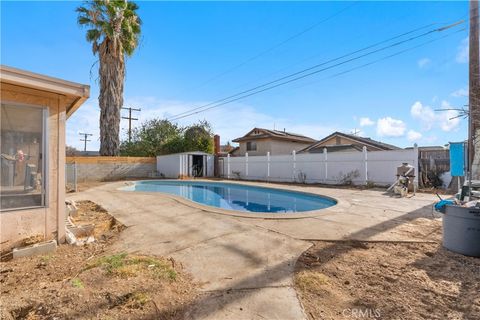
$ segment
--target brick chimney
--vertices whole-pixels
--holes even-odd
[[[214,154],[217,155],[219,154],[221,150],[220,149],[220,137],[217,133],[215,136],[214,134]]]

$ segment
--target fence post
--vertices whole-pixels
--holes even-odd
[[[293,167],[292,176],[292,181],[295,182],[296,165],[296,152],[294,149],[292,152]]]
[[[75,192],[79,191],[77,189],[77,173],[78,175],[77,169],[77,165],[76,161],[73,163],[74,167],[74,190]]]
[[[270,152],[267,152],[267,181],[269,181],[270,173]]]
[[[227,179],[230,179],[230,154],[227,154]]]
[[[324,183],[327,183],[328,177],[328,166],[327,162],[328,158],[327,152],[327,148],[324,148],[323,150],[324,158],[325,174]]]
[[[364,145],[362,150],[364,155],[364,159],[365,175],[365,185],[367,185],[368,181],[368,154],[366,146],[365,147]]]
[[[413,166],[415,171],[414,184],[414,194],[418,188],[418,183],[419,169],[419,165],[418,161],[419,157],[419,152],[417,143],[415,143],[414,146],[414,153]]]
[[[247,178],[248,176],[248,168],[249,170],[248,165],[248,153],[249,152],[245,153],[245,174]]]

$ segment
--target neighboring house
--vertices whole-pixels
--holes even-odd
[[[336,152],[357,151],[361,152],[364,146],[367,148],[367,151],[374,151],[397,150],[401,149],[401,148],[388,144],[368,138],[356,136],[356,135],[342,133],[340,132],[335,132],[317,142],[316,142],[300,151],[300,152],[305,153],[322,153],[325,147],[327,150],[327,152]]]
[[[240,154],[240,149],[237,145],[237,147],[234,147],[231,151],[227,152],[232,156],[239,156]]]
[[[271,130],[260,128],[254,128],[242,137],[233,140],[233,142],[239,143],[238,150],[233,151],[232,155],[239,156],[243,156],[247,153],[251,156],[257,156],[266,155],[268,151],[272,155],[291,154],[294,150],[298,151],[305,148],[316,141],[312,138],[297,134],[291,133],[285,131]]]
[[[89,86],[46,76],[1,65],[0,69],[1,101],[1,142],[0,216],[0,242],[3,250],[20,245],[24,239],[33,236],[40,236],[45,240],[55,239],[61,243],[65,240],[65,122],[82,104],[89,96]]]

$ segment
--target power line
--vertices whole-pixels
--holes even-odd
[[[431,43],[445,38],[457,33],[459,33],[466,30],[466,28],[463,28],[456,31],[443,36],[438,38],[427,41],[415,46],[411,47],[405,49],[378,59],[350,69],[349,70],[337,73],[329,77],[330,78],[334,78],[353,71],[357,70],[382,61],[399,55],[409,51],[411,51],[420,47],[427,45]]]
[[[255,90],[260,88],[283,80],[305,72],[315,69],[319,67],[342,59],[361,52],[375,47],[381,44],[386,43],[391,41],[416,32],[431,26],[435,24],[429,24],[419,28],[409,31],[385,40],[381,41],[360,49],[343,55],[339,57],[328,60],[299,71],[280,78],[241,92],[213,102],[194,108],[178,114],[167,120],[175,120],[174,118],[191,112],[197,110],[216,104],[235,97]]]
[[[189,110],[178,114],[168,119],[169,120],[175,120],[175,118],[182,115],[187,114],[193,111],[205,108],[235,97],[281,81],[295,76],[309,71],[317,68],[359,53],[375,47],[381,44],[386,43],[391,41],[416,32],[430,26],[435,24],[430,24],[401,34],[385,40],[378,42],[360,49],[326,61],[296,72],[268,82],[263,84],[241,92],[227,97]],[[382,49],[378,49],[369,53],[360,56],[350,60],[347,60],[345,63],[355,59],[359,59],[367,55],[375,53],[389,48],[393,46],[399,45],[405,42],[411,41],[416,39],[430,34],[438,30],[439,29],[435,29],[428,32],[424,33],[412,38],[395,43]],[[326,68],[320,71],[325,71],[332,67]]]
[[[289,67],[295,66],[307,61],[311,60],[323,54],[324,53],[316,53],[298,61],[291,63],[286,64],[281,68],[260,77],[257,77],[256,80],[262,80],[271,76],[273,76],[279,74],[284,71],[289,69]],[[239,89],[247,86],[248,85],[252,85],[250,81],[247,82],[242,84],[234,87],[233,90]],[[405,19],[405,18],[410,15],[408,13],[397,19],[398,20],[400,21]],[[434,23],[430,25],[439,24],[447,24],[451,22],[437,22],[439,23]],[[461,20],[468,16],[468,12],[458,19],[460,19]],[[364,35],[360,37],[356,37],[357,40],[366,36]],[[437,4],[442,2],[440,1],[436,1]]]
[[[241,92],[219,100],[189,110],[178,114],[169,118],[170,121],[176,120],[214,108],[235,101],[281,86],[304,78],[342,65],[365,57],[391,48],[407,42],[409,42],[436,32],[442,32],[465,22],[462,19],[461,21],[442,27],[430,30],[429,31],[413,37],[403,40],[397,42],[349,59],[339,62],[335,64],[315,71],[311,71],[321,66],[340,60],[344,58],[369,49],[377,46],[380,44],[386,43],[425,28],[426,26],[419,28],[413,30],[363,48],[341,56],[313,66],[294,73]],[[297,77],[286,81],[280,82],[280,81],[297,76]],[[301,75],[299,75],[308,71],[312,72]],[[272,86],[268,86],[278,82],[280,83]],[[266,87],[268,88],[257,90]],[[235,98],[239,96],[241,98]]]
[[[245,60],[234,66],[216,75],[190,90],[191,91],[198,89],[234,71],[251,62],[256,60],[261,57],[269,53],[291,41],[312,30],[322,24],[334,18],[358,3],[358,0],[354,0],[354,2],[346,6],[338,11],[327,17],[311,25],[297,33],[278,43]]]
[[[291,82],[298,80],[299,79],[293,79],[261,90],[239,97],[210,107],[199,111],[194,112],[177,118],[173,120],[175,120],[187,117],[196,114],[218,107],[224,105],[246,98],[265,91],[272,89]],[[351,69],[335,75],[333,76],[338,76],[347,73],[351,72],[358,69],[393,57],[408,51],[415,49],[419,47],[441,39],[445,37],[440,37],[442,38],[435,39],[407,49],[401,51],[391,55],[378,59],[374,61],[361,66],[357,67]],[[305,75],[300,78],[306,77]],[[464,29],[460,30],[464,32]],[[448,36],[453,34],[453,33]]]
[[[84,142],[84,151],[88,150],[86,149],[87,145],[87,141],[88,142],[92,141],[88,139],[88,136],[93,136],[93,134],[87,133],[79,133],[79,135],[84,136],[82,137],[84,138],[79,140]]]

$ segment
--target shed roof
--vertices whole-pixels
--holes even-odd
[[[167,156],[178,155],[185,155],[183,154],[190,155],[201,155],[212,156],[213,154],[208,153],[201,151],[189,151],[187,152],[174,153],[166,154],[157,155],[157,157]]]
[[[40,74],[4,65],[0,65],[0,78],[1,82],[8,83],[16,85],[64,95],[73,98],[72,102],[67,107],[67,118],[73,114],[83,103],[83,102],[89,98],[90,92],[90,86]]]

